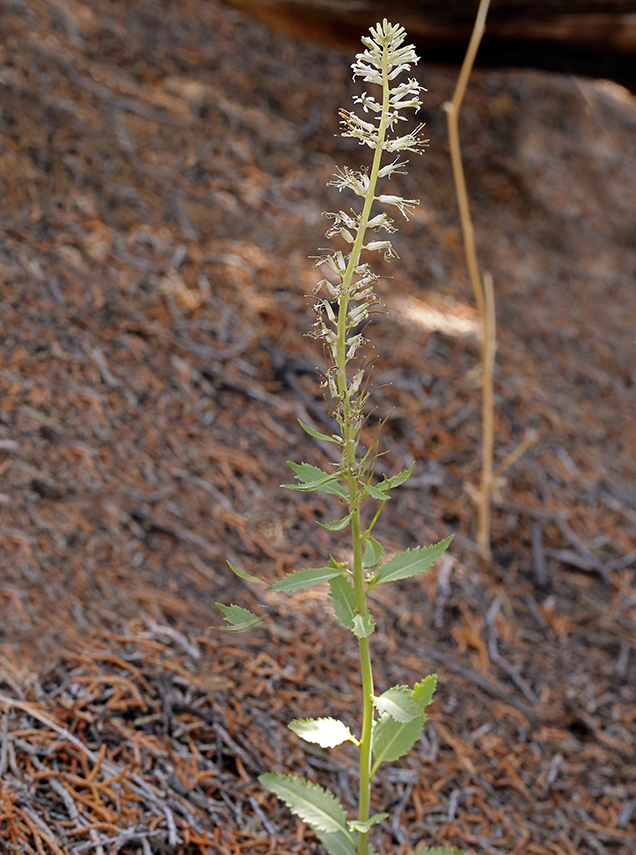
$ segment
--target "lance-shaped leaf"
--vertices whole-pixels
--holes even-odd
[[[381,696],[372,698],[374,705],[380,714],[386,713],[398,722],[407,723],[418,717],[421,713],[413,696],[413,692],[406,686],[396,686],[383,693]]]
[[[265,584],[264,581],[237,568],[228,560],[227,563],[231,570],[239,577],[247,581],[258,584]]]
[[[412,474],[415,464],[413,463],[409,468],[384,481],[378,485],[378,488],[384,491],[396,487],[400,486],[408,480]]]
[[[345,811],[340,803],[332,793],[315,784],[298,777],[269,773],[259,776],[259,782],[268,790],[280,798],[294,814],[312,827],[315,831],[342,834],[353,846],[354,838],[348,828]]]
[[[277,592],[286,591],[290,592],[305,589],[342,575],[342,570],[330,567],[323,567],[321,568],[309,568],[294,572],[288,575],[283,579],[268,588],[267,591]]]
[[[353,620],[353,626],[352,630],[357,638],[365,638],[371,635],[375,629],[375,625],[369,613],[364,615],[356,614]]]
[[[365,821],[356,820],[348,822],[350,829],[364,833],[368,832],[372,826],[379,823],[388,817],[389,813],[379,813]]]
[[[330,531],[340,531],[344,529],[349,523],[351,519],[351,515],[346,515],[343,519],[329,523],[324,524],[319,522],[318,521],[318,525],[324,529]]]
[[[366,545],[363,560],[363,566],[366,570],[376,565],[382,556],[384,550],[382,545],[378,541],[371,537],[366,538]]]
[[[369,484],[365,484],[363,487],[364,493],[372,498],[379,500],[383,502],[390,498],[384,491],[378,487],[373,486]]]
[[[438,543],[427,547],[415,548],[395,556],[380,566],[373,585],[409,578],[420,573],[426,572],[433,563],[440,558],[451,542],[453,535]]]
[[[263,622],[264,619],[243,608],[236,605],[225,606],[224,604],[216,603],[216,606],[224,613],[224,618],[231,626],[225,627],[221,626],[215,627],[217,630],[232,632],[240,632],[254,627]]]
[[[293,470],[297,479],[302,483],[296,484],[285,484],[281,486],[291,489],[302,491],[312,491],[317,490],[334,495],[346,500],[347,494],[344,488],[338,481],[338,476],[324,472],[323,470],[306,463],[297,464],[291,461],[287,461],[288,466]]]
[[[325,441],[340,444],[342,444],[342,438],[336,435],[329,436],[314,429],[304,424],[302,420],[298,419],[299,423],[305,432],[315,438]]]
[[[294,720],[288,726],[293,732],[306,741],[318,744],[322,747],[331,748],[349,740],[354,740],[350,730],[343,722],[333,718],[320,718],[316,719]]]
[[[426,715],[418,716],[408,722],[398,722],[387,713],[383,713],[374,726],[372,736],[372,751],[374,758],[374,764],[372,770],[372,776],[381,762],[391,762],[397,760],[409,752],[419,737],[426,719]]]
[[[331,599],[336,618],[341,625],[349,630],[353,631],[357,605],[356,595],[353,587],[347,578],[341,574],[331,579],[329,583],[331,590]]]

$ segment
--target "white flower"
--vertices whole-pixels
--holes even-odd
[[[411,216],[416,206],[420,204],[420,200],[408,200],[397,196],[389,195],[381,195],[376,197],[376,200],[384,204],[390,204],[396,206],[405,218],[408,220],[410,214]]]

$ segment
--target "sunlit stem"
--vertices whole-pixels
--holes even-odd
[[[490,561],[490,506],[493,481],[492,467],[494,440],[493,396],[492,392],[494,357],[494,293],[486,294],[480,277],[477,259],[473,226],[470,212],[460,148],[458,117],[468,81],[483,34],[490,0],[480,0],[476,21],[452,100],[444,105],[447,115],[451,158],[468,270],[481,323],[482,399],[482,460],[480,489],[478,493],[478,554],[484,562]],[[487,306],[487,295],[490,302]]]

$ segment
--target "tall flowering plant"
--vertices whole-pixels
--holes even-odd
[[[363,326],[380,300],[373,289],[379,278],[362,254],[380,252],[387,259],[397,256],[389,239],[375,234],[396,232],[393,221],[385,212],[374,212],[375,203],[395,208],[407,219],[419,202],[376,190],[379,181],[404,170],[407,161],[400,160],[400,152],[421,153],[427,141],[422,138],[423,124],[401,136],[396,133],[407,109],[419,110],[422,87],[414,77],[400,83],[393,82],[419,60],[412,45],[403,45],[406,30],[385,20],[371,29],[352,67],[354,77],[381,88],[379,100],[365,91],[353,99],[364,115],[341,109],[342,136],[354,138],[374,151],[371,169],[340,168],[330,183],[341,190],[350,190],[363,201],[360,209],[325,214],[332,222],[326,236],[343,240],[347,247],[321,256],[316,262],[325,277],[316,286],[314,337],[323,342],[329,363],[322,380],[339,430],[330,436],[301,423],[307,434],[340,447],[340,461],[330,472],[306,463],[289,462],[297,483],[284,486],[303,492],[319,491],[332,495],[343,507],[344,515],[332,522],[317,524],[329,531],[351,530],[351,556],[340,559],[331,556],[326,566],[295,571],[267,589],[274,592],[294,592],[328,581],[335,619],[355,636],[359,650],[362,685],[361,728],[356,736],[345,723],[333,718],[295,719],[288,727],[302,739],[329,749],[349,740],[359,751],[359,794],[357,818],[351,820],[334,794],[300,777],[274,773],[261,774],[259,781],[314,830],[329,855],[368,855],[371,826],[389,817],[387,813],[370,814],[371,782],[383,762],[394,761],[406,754],[419,738],[436,685],[436,675],[426,676],[412,688],[400,684],[379,695],[375,694],[369,640],[376,627],[369,606],[369,595],[379,586],[426,572],[450,545],[451,537],[431,546],[412,549],[383,561],[383,546],[373,535],[374,527],[393,490],[409,479],[414,467],[374,483],[377,441],[365,450],[360,440],[369,392],[370,366],[359,355],[365,343]],[[227,632],[254,627],[261,619],[242,607],[218,604],[228,623]],[[237,575],[252,582],[263,582],[230,565]],[[383,155],[398,155],[382,166]]]

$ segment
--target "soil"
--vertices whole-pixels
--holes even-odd
[[[340,511],[332,497],[278,489],[291,479],[286,459],[329,466],[330,447],[302,433],[297,418],[323,431],[331,426],[319,384],[324,355],[307,333],[314,318],[306,300],[317,278],[311,257],[327,246],[323,211],[355,203],[326,186],[337,164],[358,168],[369,152],[338,136],[337,109],[352,104],[351,54],[284,36],[210,0],[177,3],[17,0],[0,9],[0,283],[3,311],[0,345],[0,709],[1,833],[24,852],[304,852],[317,845],[309,829],[263,792],[255,777],[267,769],[303,774],[331,788],[355,811],[355,756],[306,747],[285,726],[294,716],[339,715],[354,727],[359,707],[356,649],[351,636],[332,621],[326,591],[272,595],[231,575],[225,560],[267,580],[347,551],[346,540],[316,527]],[[636,571],[636,359],[636,98],[616,84],[531,71],[475,72],[459,120],[481,268],[493,274],[497,302],[496,463],[503,461],[532,430],[532,445],[506,472],[493,503],[492,565],[476,560],[475,508],[466,487],[480,480],[479,330],[464,262],[442,105],[452,94],[456,73],[422,62],[415,73],[429,91],[422,112],[432,143],[391,191],[423,202],[393,239],[400,258],[381,266],[380,292],[388,310],[370,324],[377,387],[363,437],[369,442],[383,419],[381,474],[415,465],[413,478],[389,502],[377,530],[389,553],[455,535],[452,549],[426,576],[401,583],[377,599],[374,650],[378,691],[438,672],[439,686],[424,737],[411,754],[379,775],[373,805],[393,816],[377,828],[379,852],[445,844],[473,852],[623,855],[636,851]],[[216,600],[270,612],[265,631],[230,637],[210,628],[220,622]]]

